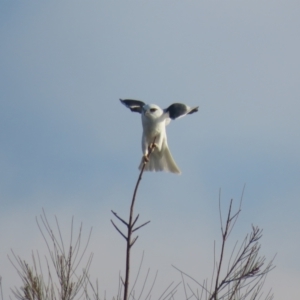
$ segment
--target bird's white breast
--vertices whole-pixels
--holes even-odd
[[[145,135],[150,138],[155,136],[165,130],[165,125],[166,127],[165,120],[166,119],[160,118],[150,118],[142,114],[142,120],[143,130]]]

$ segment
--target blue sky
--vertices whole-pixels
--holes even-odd
[[[211,276],[214,240],[220,244],[220,230],[218,212],[218,196],[220,188],[224,211],[232,197],[237,206],[245,183],[242,213],[232,241],[242,240],[253,224],[263,227],[262,252],[270,260],[277,252],[276,268],[267,279],[266,290],[272,286],[276,299],[295,299],[299,294],[300,264],[299,260],[300,130],[300,57],[300,5],[298,1],[279,2],[243,1],[88,1],[42,2],[0,1],[0,193],[1,201],[0,224],[1,228],[0,262],[4,293],[8,295],[10,286],[18,285],[16,273],[6,257],[11,248],[23,258],[30,259],[32,249],[47,252],[35,222],[43,207],[51,221],[56,214],[67,236],[72,216],[79,225],[82,220],[86,232],[93,226],[92,241],[89,248],[95,255],[91,275],[102,283],[100,288],[112,297],[115,293],[119,270],[124,271],[124,242],[110,224],[111,208],[125,218],[138,172],[137,168],[141,155],[141,125],[139,115],[133,114],[119,103],[119,98],[133,98],[165,107],[174,102],[184,102],[191,106],[199,105],[199,112],[171,123],[167,129],[170,149],[182,172],[180,176],[164,173],[145,173],[138,195],[136,210],[143,220],[152,222],[142,230],[134,252],[137,261],[145,249],[145,269],[159,270],[161,286],[181,277],[170,265],[173,264],[201,280]]]

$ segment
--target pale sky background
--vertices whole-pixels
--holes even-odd
[[[158,270],[157,292],[161,292],[172,281],[180,282],[180,276],[172,264],[201,281],[211,276],[214,240],[219,248],[221,240],[218,209],[218,196],[220,187],[224,213],[232,197],[236,208],[246,183],[241,215],[228,246],[232,246],[237,239],[242,240],[253,224],[264,229],[261,252],[269,261],[277,253],[275,261],[276,269],[268,276],[264,291],[272,287],[276,299],[295,299],[299,297],[300,267],[300,217],[300,117],[300,1],[23,1],[1,0],[0,5],[0,191],[1,200],[0,221],[1,234],[0,253],[0,274],[3,278],[4,295],[7,300],[11,287],[21,285],[18,277],[7,257],[11,250],[30,262],[32,250],[39,250],[42,257],[48,252],[34,220],[44,208],[51,223],[55,225],[54,215],[58,216],[64,236],[68,237],[72,215],[77,229],[83,221],[85,237],[92,226],[94,232],[87,252],[95,252],[90,276],[99,279],[100,295],[106,293],[108,300],[116,295],[119,271],[124,272],[125,242],[110,224],[111,208],[127,219],[129,203],[138,174],[137,168],[141,155],[141,116],[132,113],[119,103],[119,98],[133,98],[165,107],[174,102],[183,102],[191,106],[199,105],[199,112],[171,123],[167,129],[170,149],[182,172],[181,176],[165,173],[144,173],[137,200],[136,212],[140,214],[140,222],[151,220],[150,224],[141,230],[133,254],[134,265],[138,263],[145,249],[144,274],[150,266],[152,276]]]

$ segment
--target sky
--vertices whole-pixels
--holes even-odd
[[[137,168],[141,158],[141,138],[142,130],[140,116],[123,107],[117,99],[136,99],[166,107],[176,101],[199,107],[199,112],[172,122],[167,128],[169,150],[183,173],[179,176],[167,173],[145,173],[138,192],[135,209],[140,215],[140,222],[152,221],[138,232],[139,238],[133,248],[133,278],[144,250],[143,277],[149,268],[151,279],[158,270],[158,279],[155,287],[158,294],[171,282],[178,282],[182,279],[172,264],[200,281],[211,277],[215,242],[217,254],[221,244],[219,212],[219,195],[224,216],[232,198],[235,211],[242,196],[242,211],[226,249],[228,255],[237,240],[241,242],[253,224],[263,229],[261,253],[269,261],[275,256],[275,269],[268,275],[264,288],[265,293],[272,287],[275,299],[296,299],[299,295],[300,265],[299,256],[300,196],[300,84],[300,5],[299,1],[122,1],[15,1],[1,0],[0,5],[0,212],[1,243],[0,272],[5,300],[11,294],[10,288],[21,285],[17,273],[8,258],[12,251],[30,263],[32,251],[38,251],[43,258],[48,252],[36,222],[44,210],[51,225],[55,229],[57,216],[64,239],[69,240],[72,216],[76,232],[82,221],[84,238],[93,229],[87,252],[95,254],[90,271],[92,279],[98,278],[100,293],[110,299],[116,295],[119,273],[124,274],[125,242],[110,223],[112,209],[127,219],[133,190],[139,173]],[[178,287],[178,300],[183,291]]]

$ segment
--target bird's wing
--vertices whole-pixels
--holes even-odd
[[[142,109],[145,104],[144,102],[138,100],[126,99],[119,99],[123,105],[124,105],[128,108],[133,112],[136,112],[141,113],[142,111]]]
[[[170,118],[174,120],[181,117],[185,116],[185,115],[194,113],[198,111],[198,107],[195,107],[191,108],[188,106],[184,104],[180,103],[174,103],[164,110],[166,114],[167,113],[168,113]]]

